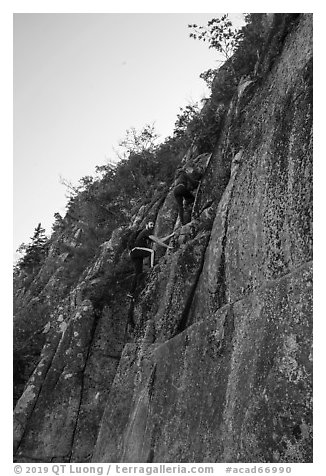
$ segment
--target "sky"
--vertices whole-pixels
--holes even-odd
[[[28,243],[39,222],[50,235],[54,212],[64,215],[67,202],[67,189],[62,183],[62,179],[76,185],[84,175],[95,175],[95,167],[116,158],[114,150],[129,128],[141,129],[145,124],[154,123],[162,141],[172,132],[179,109],[210,94],[205,83],[199,76],[203,71],[218,66],[219,54],[208,47],[206,43],[190,38],[188,24],[207,25],[207,21],[223,13],[15,13],[13,17],[13,196],[14,252],[22,242]],[[240,27],[244,24],[243,14],[230,14],[235,26]]]

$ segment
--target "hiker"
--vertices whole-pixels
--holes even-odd
[[[137,235],[134,242],[133,247],[130,252],[130,256],[134,264],[135,269],[135,273],[131,289],[131,291],[128,295],[129,297],[133,297],[135,291],[140,277],[143,271],[143,259],[150,256],[150,264],[152,268],[154,265],[154,250],[150,248],[151,244],[151,241],[156,243],[168,249],[172,249],[172,247],[165,244],[164,241],[168,240],[173,234],[173,233],[163,238],[159,238],[154,235],[153,236],[154,224],[151,220],[147,224],[144,230],[140,231]]]
[[[196,188],[198,187],[202,175],[199,171],[195,171],[189,167],[185,170],[181,170],[177,176],[176,183],[174,189],[174,196],[177,203],[180,220],[182,225],[185,225],[187,222],[184,217],[184,208],[183,201],[184,199],[187,206],[193,203],[195,199],[195,197],[192,192]]]

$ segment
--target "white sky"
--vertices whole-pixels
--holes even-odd
[[[65,213],[66,189],[60,182],[60,176],[76,184],[81,177],[95,174],[95,166],[104,164],[115,156],[113,149],[131,126],[139,129],[149,122],[155,122],[156,128],[162,139],[171,134],[179,108],[208,95],[205,83],[199,76],[206,69],[217,66],[218,54],[205,43],[189,38],[189,23],[204,24],[219,13],[115,13],[15,13],[14,18],[14,187],[14,250],[23,242],[28,242],[39,221],[50,234],[54,212]],[[243,25],[243,14],[231,14],[234,25]]]

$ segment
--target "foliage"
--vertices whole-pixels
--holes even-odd
[[[245,19],[246,23],[239,32],[239,42],[233,56],[233,64],[239,78],[249,74],[254,75],[255,66],[260,57],[260,56],[266,42],[263,21],[264,14],[258,13],[246,14]]]
[[[214,79],[217,73],[217,69],[208,69],[199,75],[200,78],[204,80],[208,88],[211,89]]]
[[[54,215],[54,222],[52,226],[52,231],[55,232],[59,232],[63,230],[64,226],[64,220],[60,213],[56,212]]]
[[[177,116],[177,119],[175,123],[174,134],[176,137],[180,137],[184,136],[187,132],[189,125],[199,116],[200,110],[198,103],[192,103],[194,104],[189,104],[184,108],[180,107],[180,112]]]
[[[239,31],[233,27],[232,23],[227,14],[219,18],[214,18],[209,21],[206,26],[188,25],[193,30],[189,37],[201,40],[208,43],[210,48],[217,50],[222,56],[224,60],[216,60],[224,64],[218,68],[205,71],[200,76],[206,83],[210,87],[214,90],[215,98],[220,101],[225,101],[231,98],[241,77],[253,73],[255,65],[259,57],[264,44],[264,39],[263,14],[249,14],[245,15],[245,25]]]
[[[182,139],[184,144],[188,147],[195,141],[198,149],[198,153],[211,152],[215,146],[218,139],[218,135],[221,128],[224,112],[224,108],[218,108],[216,104],[212,101],[206,100],[203,107],[200,110],[198,103],[188,105],[184,108],[180,108],[180,114],[178,114],[174,132],[175,137]]]
[[[222,53],[226,60],[230,58],[238,44],[239,39],[238,34],[238,30],[234,29],[232,23],[228,17],[228,14],[223,14],[221,18],[214,18],[208,21],[207,28],[202,26],[198,26],[195,24],[187,26],[194,29],[190,36],[191,37],[201,39],[209,42],[209,47],[217,50]]]
[[[119,146],[123,149],[123,157],[120,157],[119,152],[117,153],[120,159],[123,158],[127,158],[132,154],[141,154],[145,153],[154,152],[159,135],[155,130],[154,124],[147,124],[139,131],[137,131],[136,128],[132,127],[126,131],[125,137],[119,142]]]
[[[146,125],[138,134],[133,128],[131,136],[129,129],[127,132],[126,139],[120,142],[120,146],[124,145],[125,149],[124,154],[125,158],[118,163],[115,169],[115,174],[114,181],[118,183],[120,189],[122,186],[123,195],[137,200],[144,197],[151,198],[158,184],[162,181],[169,181],[173,178],[173,173],[178,163],[178,157],[180,150],[180,145],[172,138],[167,138],[162,144],[156,144],[158,136],[153,125]]]
[[[236,79],[237,75],[232,63],[232,56],[239,44],[241,36],[238,30],[233,27],[232,23],[227,14],[226,14],[219,18],[214,18],[207,22],[207,27],[195,25],[197,24],[187,25],[194,30],[190,33],[190,37],[204,41],[209,43],[209,48],[215,49],[222,54],[223,60],[219,60],[221,63],[229,60],[229,65]]]
[[[17,264],[17,268],[25,271],[25,272],[34,274],[40,267],[44,259],[47,254],[48,248],[48,239],[45,234],[45,229],[41,226],[40,222],[36,228],[29,244],[23,244],[18,248],[17,252],[24,254]]]

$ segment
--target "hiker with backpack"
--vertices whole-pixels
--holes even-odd
[[[143,271],[143,259],[150,256],[150,266],[153,267],[154,265],[154,251],[151,247],[151,242],[155,242],[155,243],[168,249],[172,249],[172,247],[163,242],[166,241],[173,235],[173,233],[163,238],[159,238],[153,235],[154,226],[154,222],[150,221],[146,225],[145,229],[139,231],[133,239],[133,243],[128,247],[131,247],[130,256],[133,262],[135,269],[135,273],[131,289],[129,296],[133,297],[135,291],[140,277]]]
[[[192,192],[194,190],[198,187],[202,175],[199,171],[195,171],[189,167],[185,169],[187,170],[182,170],[177,173],[177,177],[173,193],[177,203],[180,220],[182,225],[185,225],[187,222],[184,216],[184,199],[187,206],[188,206],[194,202],[195,198]]]

